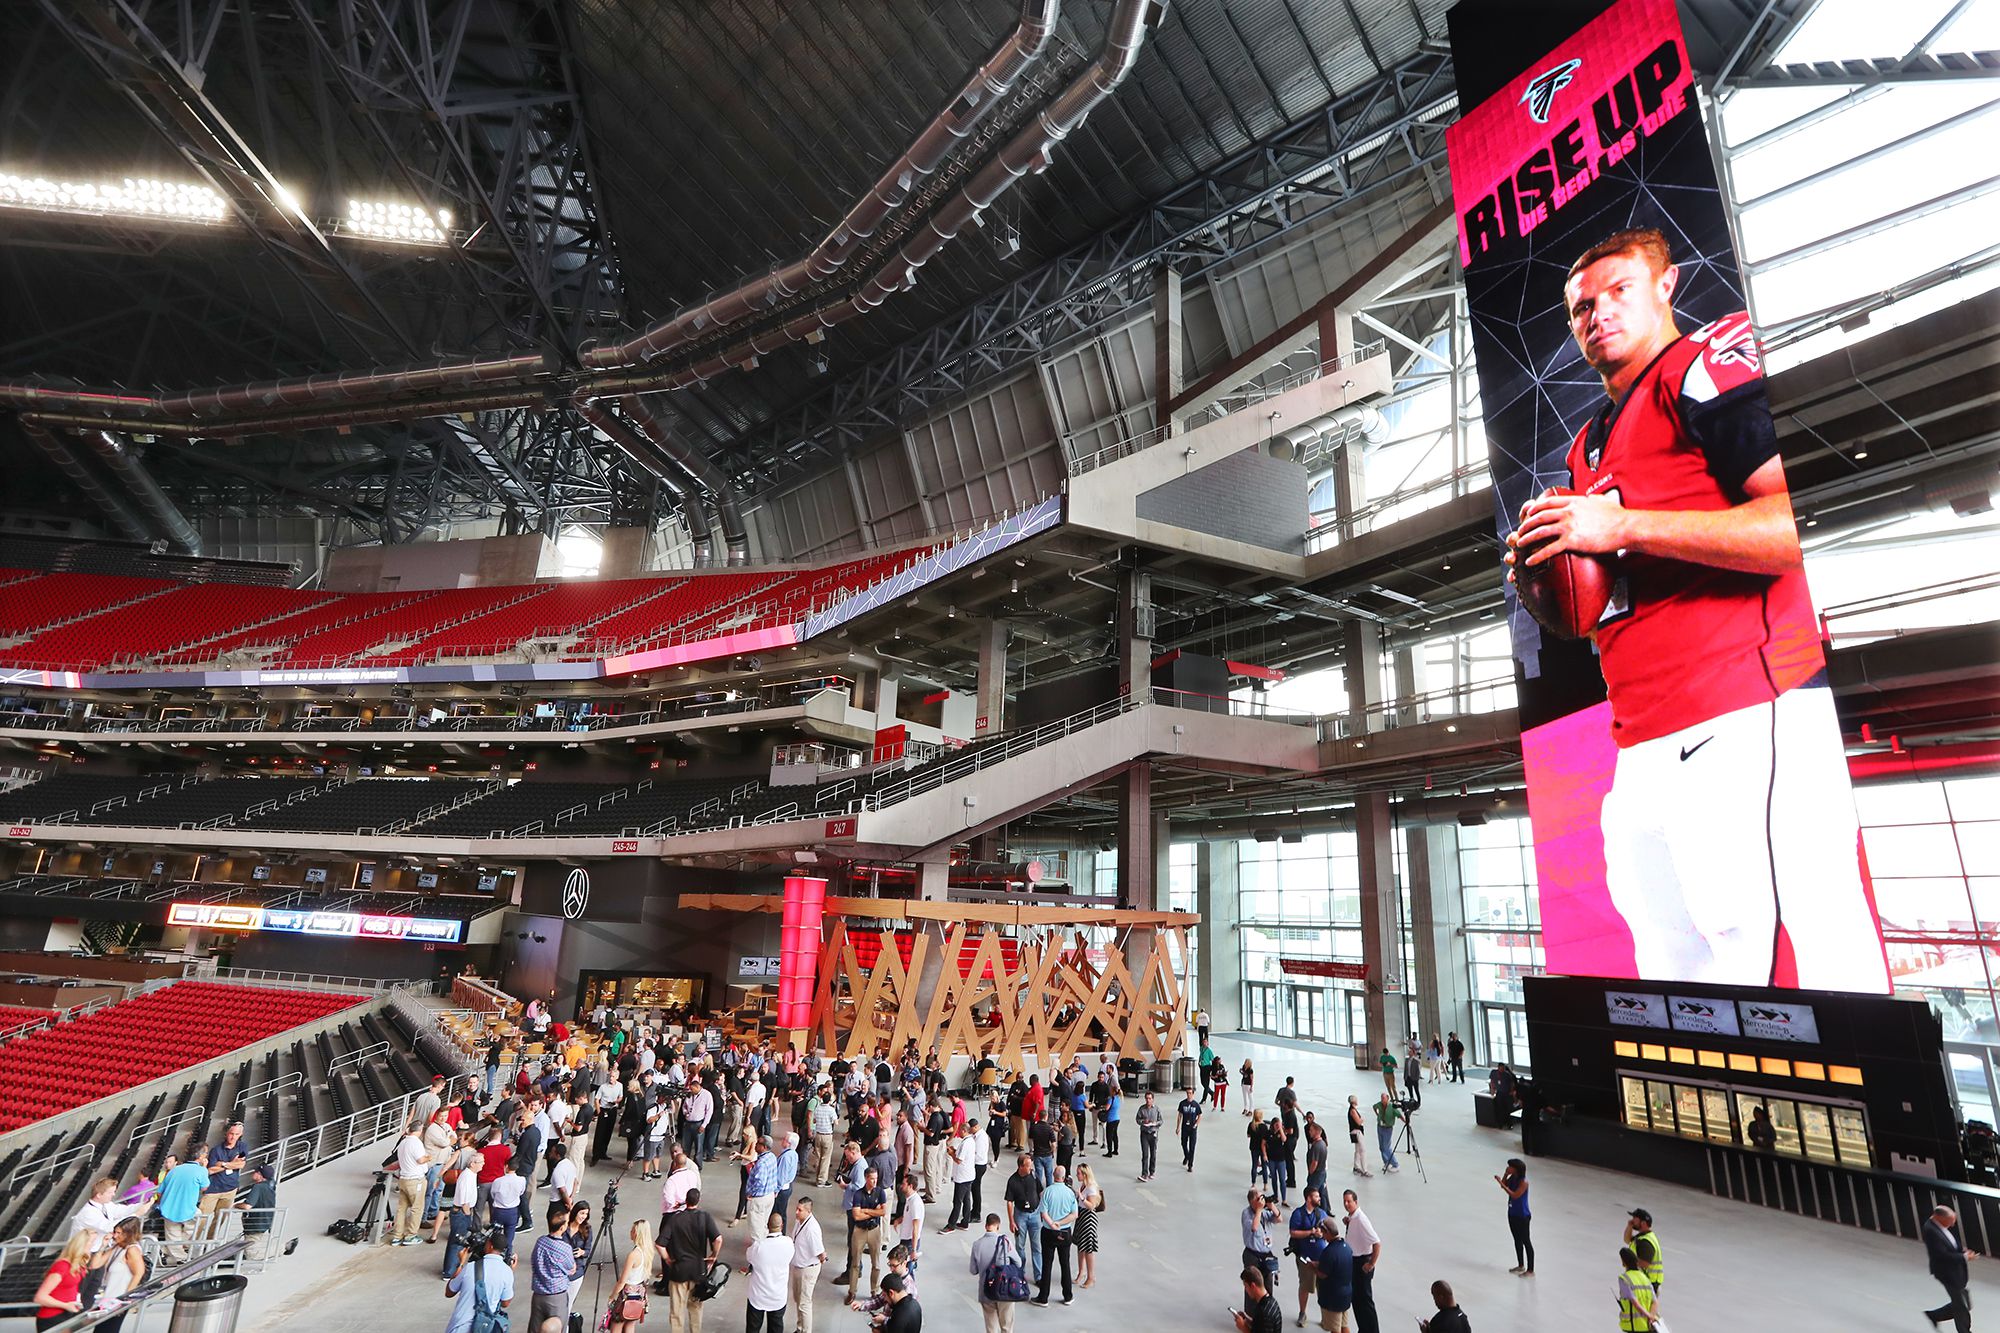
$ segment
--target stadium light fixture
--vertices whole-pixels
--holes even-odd
[[[146,178],[125,178],[119,181],[81,182],[0,172],[0,207],[88,216],[157,219],[212,225],[229,221],[229,208],[223,197],[207,186]]]
[[[347,213],[341,229],[348,234],[401,243],[442,245],[448,242],[452,214],[447,210],[439,210],[434,214],[425,209],[401,203],[363,201],[350,198]]]

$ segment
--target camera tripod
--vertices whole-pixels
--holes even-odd
[[[582,1271],[588,1273],[595,1269],[592,1287],[590,1320],[586,1327],[595,1329],[606,1305],[603,1289],[606,1271],[610,1271],[615,1282],[620,1270],[617,1247],[614,1231],[619,1200],[618,1191],[624,1175],[623,1171],[607,1186],[601,1209],[601,1220],[593,1231],[591,1244],[582,1261]],[[597,1257],[600,1244],[607,1251],[603,1258]],[[572,1325],[578,1319],[578,1313],[572,1313]]]
[[[1421,1151],[1415,1137],[1412,1113],[1407,1103],[1403,1108],[1399,1136],[1394,1145],[1396,1151],[1400,1154],[1406,1153],[1415,1163],[1420,1179],[1427,1184],[1427,1175],[1425,1171]]]

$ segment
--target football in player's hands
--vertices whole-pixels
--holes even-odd
[[[1592,633],[1609,604],[1616,578],[1611,559],[1567,550],[1537,564],[1528,560],[1543,542],[1517,546],[1513,565],[1514,579],[1522,603],[1540,624],[1562,638],[1581,639]],[[1566,488],[1552,488],[1550,495],[1575,494]]]

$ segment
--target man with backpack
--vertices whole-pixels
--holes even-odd
[[[477,1257],[469,1257],[446,1284],[446,1294],[456,1298],[446,1333],[493,1333],[499,1323],[500,1313],[508,1307],[514,1293],[513,1268],[502,1254],[499,1233],[489,1229],[482,1238]]]
[[[1019,1253],[997,1214],[987,1214],[984,1235],[974,1241],[970,1254],[970,1270],[976,1280],[976,1296],[982,1315],[985,1333],[1013,1333],[1016,1305],[1028,1296],[1028,1282]]]

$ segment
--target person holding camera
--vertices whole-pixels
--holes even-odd
[[[445,1285],[445,1294],[456,1301],[445,1333],[471,1333],[479,1316],[484,1316],[483,1325],[490,1326],[494,1315],[508,1307],[514,1294],[514,1276],[511,1264],[503,1254],[500,1235],[490,1228],[479,1237],[474,1254],[467,1258]]]
[[[1402,1110],[1389,1093],[1385,1092],[1378,1100],[1374,1108],[1377,1124],[1377,1143],[1385,1174],[1397,1173],[1400,1168],[1392,1144],[1394,1130]]]
[[[1252,1188],[1247,1193],[1247,1204],[1240,1217],[1243,1247],[1242,1261],[1246,1269],[1255,1268],[1264,1272],[1264,1289],[1274,1293],[1278,1285],[1278,1258],[1273,1249],[1268,1227],[1279,1221],[1279,1215],[1259,1190]]]

